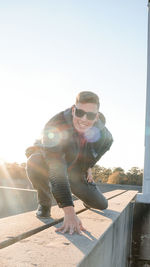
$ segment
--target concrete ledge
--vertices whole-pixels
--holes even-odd
[[[103,267],[126,267],[129,254],[132,223],[132,219],[133,205],[132,201],[136,195],[136,191],[126,191],[110,199],[108,209],[102,211],[98,211],[93,209],[89,210],[84,210],[78,215],[87,231],[84,232],[82,236],[76,234],[71,236],[68,234],[63,235],[55,232],[55,228],[60,227],[58,223],[41,232],[37,233],[10,246],[2,249],[0,255],[1,267],[18,266],[20,267],[25,266],[27,267],[32,266],[44,267],[55,266],[69,266],[92,267],[96,266]]]
[[[34,210],[37,208],[37,194],[35,190],[24,189],[8,187],[0,187],[0,218],[7,217],[5,216],[10,216],[16,214],[29,211]]]
[[[35,215],[35,211],[28,212],[4,218],[0,220],[0,248],[3,248],[16,242],[30,236],[47,228],[63,220],[63,216],[64,216],[63,210],[58,208],[57,206],[53,206],[51,211],[52,215],[52,217],[48,219],[41,219],[43,220],[38,219]],[[113,192],[109,192],[105,193],[104,194],[107,199],[110,199],[114,197],[124,193],[126,191],[124,190],[114,190]],[[75,202],[74,200],[76,214],[77,213],[86,210],[81,201],[77,200]]]
[[[1,249],[10,245],[16,242],[26,238],[45,229],[50,227],[59,222],[63,221],[64,214],[62,209],[60,209],[56,206],[53,206],[52,211],[52,217],[51,217],[47,219],[41,219],[37,218],[34,211],[29,212],[5,218],[0,220],[0,249]],[[76,213],[78,213],[84,210],[86,210],[81,201],[77,200],[73,202],[75,203],[75,209]]]
[[[104,216],[107,216],[107,222],[108,218],[112,220],[108,222],[107,228],[105,222],[102,222],[105,224],[103,227],[100,225],[102,228],[106,226],[104,231],[97,240],[94,247],[89,252],[77,266],[84,267],[90,266],[95,267],[127,267],[129,262],[130,251],[131,245],[132,227],[133,211],[133,205],[132,201],[134,197],[129,194],[132,192],[128,192],[112,200],[109,206],[108,210],[105,211]],[[98,223],[97,225],[96,232],[101,232],[98,229]]]
[[[36,190],[29,189],[25,189],[9,187],[0,186],[0,218],[5,218],[3,217],[11,216],[22,213],[35,210],[37,209],[37,194]],[[134,186],[120,185],[101,184],[101,183],[96,184],[100,187],[100,189],[103,193],[106,192],[111,192],[118,190],[132,190],[141,191],[141,187]],[[54,204],[55,206],[56,202],[53,198],[53,206]]]
[[[150,193],[145,194],[141,193],[138,193],[136,197],[136,202],[148,204],[150,204]]]

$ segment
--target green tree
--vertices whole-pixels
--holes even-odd
[[[107,183],[108,178],[109,176],[112,172],[112,171],[109,167],[108,169],[103,167],[98,166],[100,165],[95,165],[92,169],[93,179],[94,177],[95,182],[98,182]]]
[[[140,186],[142,185],[143,177],[143,169],[141,169],[137,167],[133,167],[127,172],[126,176],[127,174],[128,180],[128,184],[135,185],[140,185]]]

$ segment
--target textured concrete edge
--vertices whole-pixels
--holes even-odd
[[[15,237],[10,238],[0,243],[0,249],[2,249],[9,246],[14,244],[15,243],[20,241],[29,237],[46,229],[50,227],[63,221],[63,217],[59,219],[56,219],[58,220],[52,222],[39,227],[29,231],[23,233],[18,235]]]
[[[128,204],[125,208],[114,220],[107,229],[101,236],[91,251],[81,260],[77,266],[78,267],[85,267],[89,266],[96,267],[118,267],[123,266],[121,267],[126,267],[130,257],[131,245],[132,235],[133,219],[133,215],[135,200],[136,196],[133,197],[133,198]],[[119,220],[121,219],[123,218],[128,221],[126,226],[125,227],[128,231],[128,242],[129,246],[125,247],[127,248],[122,250],[123,254],[125,254],[125,250],[127,251],[126,258],[126,262],[124,266],[123,263],[119,263],[122,265],[117,265],[117,263],[114,264],[116,265],[112,265],[112,261],[113,255],[116,252],[113,252],[113,237],[115,236],[114,229],[117,225]],[[106,262],[104,262],[106,257],[105,252],[106,254],[107,252],[107,258],[111,259],[109,265],[108,263],[108,266]],[[100,252],[101,249],[103,249],[105,253],[104,252],[102,256]],[[127,215],[129,210],[129,216],[122,216],[127,213]],[[109,251],[108,252],[108,247],[109,247],[111,243],[111,246]],[[107,238],[105,237],[109,237],[108,244],[107,242]],[[128,229],[127,225],[131,226]],[[124,219],[123,220],[122,224],[123,226]],[[122,262],[122,258],[121,256],[121,260]],[[124,239],[123,242],[124,244]]]
[[[33,189],[29,189],[16,187],[2,186],[0,186],[0,189],[15,190],[24,191],[28,191],[35,192],[37,191]]]
[[[4,187],[0,187],[0,218],[2,218],[10,216],[19,214],[25,212],[35,210],[37,207],[37,194],[35,190],[31,190],[12,188]]]
[[[30,230],[29,230],[11,238],[9,238],[1,242],[0,243],[0,249],[2,249],[11,245],[19,241],[29,237],[33,235],[50,227],[59,223],[60,222],[62,222],[64,217],[62,217],[55,220],[56,221],[51,221],[42,226],[39,226],[34,229]],[[112,196],[111,197],[107,197],[108,200],[116,197],[125,193],[126,191],[119,192],[119,190],[114,191],[116,192],[112,192]],[[81,208],[80,210],[76,211],[76,214],[78,214],[85,211],[87,209],[85,208]],[[12,217],[7,217],[7,223],[9,218],[10,223],[11,222],[11,218]],[[18,214],[14,216],[19,216],[19,214]],[[106,194],[108,193],[104,193],[104,195]]]

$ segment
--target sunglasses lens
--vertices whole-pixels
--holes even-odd
[[[75,108],[75,115],[78,117],[83,117],[86,113],[86,116],[88,120],[94,120],[96,117],[97,113],[89,112],[85,112],[84,110]]]
[[[78,117],[83,117],[85,113],[83,110],[79,109],[76,108],[75,111],[75,115]]]
[[[96,113],[91,112],[87,112],[87,119],[90,120],[94,120],[96,117]]]

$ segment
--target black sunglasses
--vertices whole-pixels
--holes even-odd
[[[80,118],[84,116],[86,114],[87,119],[90,120],[94,120],[96,117],[97,113],[89,112],[85,112],[84,110],[80,109],[78,109],[75,105],[75,116],[80,117]]]

